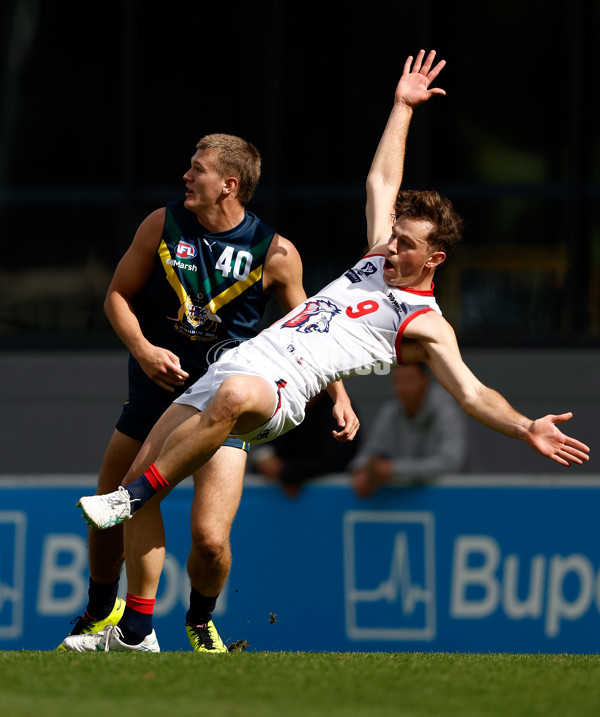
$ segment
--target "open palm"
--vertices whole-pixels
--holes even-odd
[[[430,51],[425,60],[425,51],[421,50],[414,61],[412,56],[408,56],[403,69],[403,73],[398,84],[395,95],[395,101],[404,103],[413,108],[426,101],[433,95],[446,95],[445,91],[440,88],[428,88],[446,64],[444,59],[433,66],[434,59],[436,54],[434,50]]]
[[[581,464],[589,459],[589,447],[583,443],[562,433],[557,427],[556,423],[568,421],[572,416],[571,412],[558,415],[548,415],[533,421],[526,436],[526,441],[538,452],[548,457],[562,465],[569,466],[574,463]]]

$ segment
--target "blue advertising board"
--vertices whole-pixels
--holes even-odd
[[[600,503],[600,481],[594,478],[572,483],[561,479],[447,479],[423,486],[387,488],[369,500],[359,500],[340,477],[309,483],[297,499],[290,500],[275,487],[249,478],[232,533],[233,567],[214,616],[225,642],[248,641],[250,650],[284,651],[412,651],[597,653],[600,624],[600,545],[597,526]],[[54,649],[69,630],[70,619],[83,612],[87,601],[87,529],[75,504],[79,497],[95,491],[93,480],[54,480],[50,478],[0,480],[0,649]],[[189,516],[192,485],[185,481],[162,502],[167,539],[167,556],[157,598],[154,623],[162,650],[189,650],[184,624],[189,594],[185,565],[190,543]]]

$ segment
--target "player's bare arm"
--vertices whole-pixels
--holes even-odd
[[[279,235],[275,235],[266,259],[263,277],[263,286],[268,293],[273,293],[286,313],[290,311],[307,299],[302,283],[302,264],[300,256],[296,248],[290,241]],[[327,390],[334,404],[332,411],[340,431],[333,431],[334,438],[341,442],[353,440],[359,428],[359,421],[352,407],[351,402],[341,380],[328,386]]]
[[[307,298],[303,286],[303,270],[301,258],[294,244],[278,234],[275,234],[266,257],[263,273],[263,287],[265,292],[275,296],[285,313],[290,311],[301,303]]]
[[[412,56],[408,57],[395,92],[393,107],[374,157],[367,179],[366,187],[367,193],[366,211],[368,246],[372,248],[387,241],[393,222],[392,216],[395,199],[402,182],[406,142],[409,126],[414,108],[436,95],[446,95],[442,88],[428,88],[446,64],[443,60],[434,65],[436,51],[431,51],[425,58],[425,51],[421,50],[414,61]]]
[[[564,434],[555,425],[570,419],[573,414],[548,415],[533,421],[515,410],[501,394],[481,383],[462,360],[454,331],[445,319],[435,312],[428,312],[414,319],[407,328],[405,336],[410,340],[402,354],[406,362],[422,360],[427,363],[438,380],[455,399],[466,413],[485,425],[505,435],[523,440],[539,453],[563,465],[580,464],[588,459],[589,446]]]
[[[148,280],[151,274],[165,219],[165,209],[161,208],[151,213],[140,225],[130,246],[118,264],[108,290],[104,305],[105,312],[116,333],[133,355],[149,378],[168,391],[173,391],[173,386],[183,385],[188,375],[181,367],[178,357],[171,351],[151,344],[143,334],[133,306],[133,300]]]
[[[352,441],[355,437],[360,425],[358,418],[352,408],[351,401],[341,380],[334,383],[329,384],[326,390],[334,402],[332,412],[340,430],[332,432],[333,437],[340,442],[345,442]]]

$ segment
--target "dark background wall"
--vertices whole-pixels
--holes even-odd
[[[31,356],[35,379],[54,389],[63,385],[54,367],[68,364],[83,379],[56,394],[84,402],[85,388],[125,380],[120,362],[110,375],[97,380],[92,371],[108,364],[103,358],[121,350],[101,308],[113,269],[146,213],[182,194],[182,177],[199,137],[215,130],[242,135],[257,144],[263,156],[263,175],[251,208],[297,244],[302,256],[308,293],[332,279],[359,255],[364,245],[364,183],[406,56],[433,47],[449,63],[437,82],[448,92],[417,110],[409,139],[404,186],[436,189],[451,198],[466,220],[464,243],[436,278],[436,293],[464,348],[488,356],[549,357],[564,377],[586,365],[585,381],[597,382],[593,358],[600,343],[600,195],[599,98],[595,88],[600,69],[595,43],[600,29],[600,4],[592,0],[492,0],[486,3],[441,0],[356,2],[311,2],[146,3],[136,0],[87,5],[66,0],[5,0],[0,6],[0,348],[7,371]],[[54,419],[50,397],[47,414],[13,394],[16,383],[9,384],[10,399],[0,404],[3,424],[29,404],[27,421],[39,436]],[[509,377],[518,395],[527,394],[530,379],[512,368]],[[552,395],[570,384],[562,378],[542,388]]]
[[[418,109],[410,134],[405,186],[437,189],[450,197],[467,220],[463,247],[439,274],[436,291],[463,344],[597,345],[600,335],[599,141],[599,97],[594,88],[600,69],[594,46],[600,24],[600,4],[591,0],[493,0],[487,3],[442,0],[355,2],[312,2],[144,3],[132,0],[88,6],[66,0],[6,0],[1,5],[0,229],[3,249],[0,261],[0,345],[8,348],[47,345],[89,346],[116,342],[100,308],[110,276],[139,222],[149,211],[182,194],[182,178],[199,137],[215,130],[243,135],[255,143],[264,155],[263,177],[251,207],[298,245],[305,263],[308,292],[328,281],[362,250],[364,243],[364,182],[406,56],[433,47],[449,63],[438,81],[449,93]]]
[[[68,351],[11,351],[0,354],[0,414],[3,420],[0,435],[1,475],[94,474],[98,472],[104,450],[127,393],[126,369],[127,355],[124,351]],[[550,474],[568,479],[598,475],[597,456],[600,447],[597,424],[600,407],[600,350],[469,349],[464,352],[465,361],[484,382],[502,392],[517,409],[533,418],[550,413],[573,412],[574,417],[561,429],[587,443],[592,448],[592,458],[584,465],[567,469],[538,455],[522,442],[501,435],[466,417],[469,442],[469,474],[535,475]],[[372,375],[345,379],[345,385],[361,420],[359,436],[367,431],[378,408],[390,395],[390,376]]]

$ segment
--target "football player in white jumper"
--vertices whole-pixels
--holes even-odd
[[[126,521],[125,534],[128,590],[149,605],[155,599],[163,560],[155,558],[155,546],[163,540],[157,515],[162,497],[212,456],[230,434],[251,442],[269,441],[303,421],[305,403],[328,384],[369,365],[424,362],[467,414],[498,432],[523,440],[542,455],[566,466],[588,460],[588,446],[562,433],[556,425],[571,418],[571,412],[532,420],[516,411],[498,392],[482,384],[463,362],[453,329],[443,317],[433,295],[433,276],[461,236],[462,222],[449,201],[434,192],[400,191],[407,134],[414,108],[436,95],[445,95],[442,89],[428,87],[445,65],[444,60],[434,65],[435,52],[408,57],[395,93],[394,103],[367,178],[366,214],[369,252],[344,274],[266,330],[223,356],[196,384],[173,403],[153,429],[118,491],[107,495],[80,498],[79,504],[89,524],[98,529]],[[82,651],[101,649],[158,650],[154,629],[139,637],[139,644],[125,645],[118,625],[102,633],[69,637],[63,643],[67,649]]]

